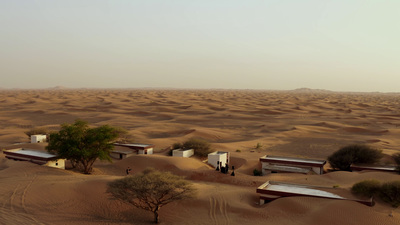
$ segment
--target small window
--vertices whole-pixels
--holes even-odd
[[[57,161],[55,165],[58,166],[58,162]]]

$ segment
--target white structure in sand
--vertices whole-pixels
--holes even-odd
[[[38,134],[36,135],[31,135],[31,143],[39,143],[46,142],[46,140],[47,136],[45,135]]]
[[[172,151],[172,156],[177,157],[192,157],[190,156],[194,155],[194,150],[192,149],[176,149]]]
[[[58,159],[57,156],[46,152],[35,150],[31,150],[19,148],[18,149],[4,150],[3,152],[6,156],[6,158],[11,159],[22,161],[28,161],[36,164],[43,165],[50,167],[60,168],[61,169],[65,169],[65,159]]]
[[[208,154],[208,163],[216,168],[218,166],[218,162],[221,163],[222,163],[222,167],[226,167],[224,166],[229,163],[230,157],[230,156],[229,152],[217,151]]]

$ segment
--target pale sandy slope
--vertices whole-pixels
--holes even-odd
[[[28,141],[23,132],[33,127],[43,126],[51,130],[57,130],[60,123],[72,122],[77,118],[85,119],[96,125],[108,124],[127,128],[138,142],[156,144],[156,156],[137,156],[112,163],[97,162],[93,175],[82,175],[74,172],[42,167],[26,162],[17,162],[6,159],[0,154],[0,224],[150,224],[153,218],[151,214],[113,200],[105,193],[107,182],[124,176],[124,169],[130,165],[135,173],[149,166],[184,176],[193,181],[198,190],[196,199],[172,204],[161,210],[162,224],[400,224],[400,211],[380,202],[371,208],[355,202],[296,197],[281,199],[263,206],[258,206],[258,196],[255,192],[257,186],[268,180],[274,180],[325,186],[339,185],[345,192],[357,181],[374,178],[383,181],[400,179],[397,174],[370,172],[358,173],[340,172],[328,173],[321,176],[296,174],[275,174],[263,177],[251,176],[253,168],[259,168],[258,157],[267,154],[297,156],[323,159],[342,146],[353,143],[366,143],[383,150],[387,155],[381,163],[391,163],[389,155],[400,151],[399,134],[400,107],[398,95],[365,94],[234,91],[90,90],[33,90],[29,91],[0,91],[0,147],[5,148],[24,146],[11,144]],[[237,176],[233,177],[216,172],[198,159],[178,159],[165,156],[163,149],[177,141],[182,141],[192,137],[202,137],[211,142],[214,149],[232,152],[231,166],[235,164]],[[37,144],[25,146],[44,150],[44,145]],[[261,149],[253,149],[257,143],[263,144]]]

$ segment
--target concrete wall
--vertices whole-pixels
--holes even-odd
[[[57,159],[59,160],[49,161],[45,164],[43,165],[56,168],[65,169],[65,159]]]
[[[144,150],[140,150],[139,149],[138,154],[153,154],[153,148],[149,148]]]
[[[208,154],[208,163],[216,168],[217,166],[217,161],[222,162],[222,166],[226,166],[224,165],[229,161],[229,157],[228,153],[224,152],[215,152]]]
[[[31,135],[31,143],[37,143],[46,142],[46,137],[48,136],[44,135]]]
[[[312,169],[315,173],[320,175],[323,174],[324,170],[323,172],[323,167],[312,167]]]
[[[190,156],[194,155],[194,150],[192,149],[187,150],[175,149],[177,150],[173,150],[172,155],[172,156],[177,157],[192,157]]]
[[[136,153],[137,152],[127,153],[111,152],[110,155],[112,158],[117,159],[124,159],[128,157],[132,156],[136,154]]]

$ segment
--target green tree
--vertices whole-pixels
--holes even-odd
[[[194,197],[195,190],[190,183],[179,176],[171,174],[170,172],[164,172],[158,171],[152,168],[149,168],[133,176],[129,176],[109,183],[107,192],[111,194],[116,199],[133,205],[138,208],[153,212],[154,216],[154,222],[159,223],[159,212],[160,208],[174,201],[191,198]]]
[[[378,162],[383,156],[382,151],[372,148],[366,145],[360,145],[357,144],[353,145],[346,146],[338,150],[328,157],[328,160],[332,168],[346,171],[350,171],[350,167],[352,163],[368,164],[372,164]]]
[[[46,148],[49,152],[55,154],[59,157],[71,160],[73,166],[82,166],[84,174],[89,174],[92,170],[94,162],[98,159],[111,161],[109,154],[113,149],[113,143],[118,137],[121,131],[113,127],[106,125],[94,128],[90,128],[88,122],[81,120],[77,120],[72,124],[62,124],[59,132],[54,132],[50,134],[48,145]]]

